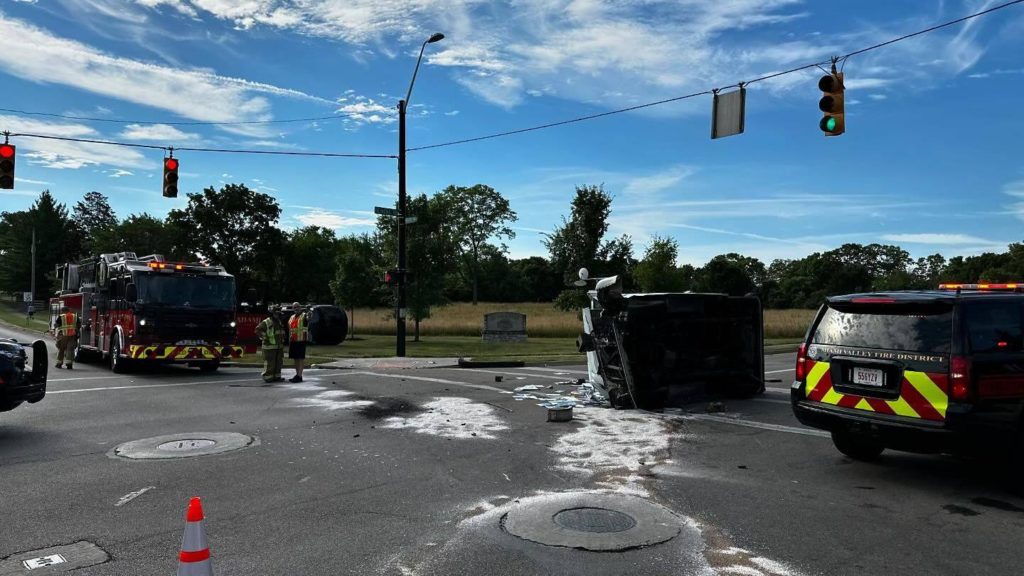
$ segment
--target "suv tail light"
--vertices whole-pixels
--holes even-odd
[[[801,343],[798,347],[795,370],[795,379],[802,382],[806,380],[807,374],[806,368],[807,360],[807,343]]]
[[[953,356],[950,360],[950,367],[949,371],[950,383],[950,395],[954,400],[961,401],[969,400],[971,395],[971,363],[968,358],[961,356]]]

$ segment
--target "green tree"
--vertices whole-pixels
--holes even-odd
[[[101,229],[96,232],[93,241],[93,254],[127,251],[135,252],[139,256],[153,254],[171,255],[174,241],[173,235],[164,221],[147,213],[133,214],[123,220],[114,227],[109,229]]]
[[[543,242],[550,254],[550,261],[553,268],[562,274],[564,283],[575,278],[577,272],[581,267],[594,268],[598,258],[604,236],[608,230],[608,218],[611,212],[612,197],[603,189],[603,185],[586,185],[576,187],[570,210],[569,218],[562,217],[562,224],[551,233],[546,235]]]
[[[633,272],[633,277],[639,290],[643,292],[674,292],[684,290],[685,285],[682,273],[675,263],[678,257],[678,242],[674,239],[655,235],[646,249],[643,259],[637,264]]]
[[[283,271],[283,289],[286,300],[298,300],[307,302],[324,303],[332,300],[330,282],[336,277],[337,265],[338,241],[333,230],[316,226],[306,226],[287,234],[282,265]]]
[[[266,301],[282,298],[280,266],[280,257],[285,238],[283,232],[276,227],[281,211],[275,199],[268,195],[252,191],[243,184],[228,184],[218,190],[210,186],[199,193],[188,193],[188,206],[182,210],[171,210],[166,220],[173,232],[175,253],[186,255],[192,259],[204,259],[223,266],[238,279],[237,286],[240,291],[252,287],[261,287]]]
[[[344,237],[337,241],[337,252],[335,277],[329,284],[337,304],[349,310],[350,327],[349,337],[355,339],[355,320],[354,309],[363,307],[374,308],[384,303],[385,295],[381,281],[383,270],[380,253],[374,239],[367,234]]]
[[[742,265],[728,255],[721,255],[713,258],[697,272],[697,279],[696,286],[697,290],[703,292],[724,293],[735,296],[745,295],[753,290],[755,285],[749,274]]]
[[[465,275],[472,287],[472,303],[477,304],[479,289],[479,267],[482,247],[491,239],[514,238],[516,234],[509,225],[517,220],[517,214],[510,208],[509,201],[491,187],[481,184],[470,187],[449,186],[436,196],[443,206],[445,213],[442,223],[446,230],[445,236],[454,240],[451,244],[458,252]]]
[[[79,234],[69,217],[65,205],[57,203],[49,191],[43,191],[29,210],[14,212],[3,212],[0,216],[0,291],[15,292],[29,291],[31,283],[31,264],[32,230],[36,231],[36,296],[46,294],[57,288],[54,271],[57,265],[77,260],[81,252],[81,243]]]
[[[97,239],[101,236],[110,234],[118,224],[118,220],[105,195],[96,191],[92,191],[85,194],[84,198],[75,204],[73,211],[73,221],[76,227],[80,232],[82,244],[82,253],[91,255],[98,252]]]

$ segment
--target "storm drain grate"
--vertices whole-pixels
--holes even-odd
[[[583,532],[596,533],[614,533],[626,531],[636,526],[636,521],[629,515],[611,509],[588,507],[583,507],[559,511],[553,518],[555,523],[564,528]]]

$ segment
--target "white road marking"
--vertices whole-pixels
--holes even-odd
[[[93,377],[64,378],[55,379],[47,378],[47,383],[58,382],[72,381],[91,380],[105,379],[118,380],[124,380],[128,378],[121,377],[121,378],[109,376],[97,376]]]
[[[446,384],[469,388],[499,392],[503,394],[511,394],[511,391],[491,386],[470,383],[438,378],[433,378],[400,374],[387,374],[365,371],[358,372],[347,372],[347,374],[358,375],[364,375],[397,379],[404,379]]]
[[[772,374],[790,372],[794,372],[796,368],[786,368],[788,369],[783,369],[768,371],[765,372],[766,376],[768,374]]]
[[[149,388],[176,387],[203,385],[204,384],[216,384],[246,382],[253,382],[252,378],[244,379],[222,380],[208,380],[188,382],[159,384],[120,386],[101,387],[78,389],[48,391],[46,395],[103,391]]]
[[[538,371],[546,372],[550,372],[554,373],[558,375],[567,375],[575,373],[578,374],[584,374],[587,372],[584,370],[574,370],[553,368],[537,367],[522,367],[521,370]]]
[[[801,428],[790,426],[780,425],[716,415],[704,414],[685,414],[678,414],[683,419],[715,422],[760,429],[826,438],[831,438],[830,434],[826,431],[808,428]]]
[[[517,376],[523,376],[522,372],[501,371],[469,368],[457,368],[453,370],[482,373],[498,375]],[[527,374],[532,377],[549,379],[559,381],[573,380],[568,376],[552,376],[540,374]]]
[[[145,493],[151,490],[155,489],[155,486],[148,486],[141,489],[127,494],[121,497],[117,503],[115,503],[115,507],[119,507],[124,505]]]

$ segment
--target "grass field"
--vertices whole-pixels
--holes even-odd
[[[576,313],[561,312],[548,303],[481,303],[475,306],[469,303],[457,303],[432,309],[432,317],[421,322],[420,329],[421,335],[432,336],[479,336],[484,314],[497,311],[513,311],[527,314],[527,332],[530,337],[576,337],[582,327]],[[803,336],[814,315],[814,310],[765,310],[765,338],[799,338]],[[394,322],[389,309],[355,309],[355,334],[374,335],[394,334]],[[413,329],[410,323],[410,335]]]
[[[25,313],[24,304],[6,299],[0,301],[0,320],[16,326],[42,332],[45,332],[48,328],[49,313],[45,308],[41,312],[37,310],[32,320],[28,320]]]

